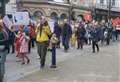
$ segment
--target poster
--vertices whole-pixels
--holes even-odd
[[[29,20],[30,20],[28,12],[15,12],[13,15],[13,19],[14,25],[29,25]]]
[[[10,18],[9,20],[8,16],[5,16],[3,19],[3,23],[4,23],[6,27],[10,29],[11,28],[13,24],[11,20],[10,22]]]

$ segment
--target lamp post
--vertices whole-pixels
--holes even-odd
[[[110,19],[111,7],[111,0],[109,0],[108,9],[108,27],[110,27]]]

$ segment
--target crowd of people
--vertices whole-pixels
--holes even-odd
[[[68,22],[66,19],[61,21],[56,21],[54,24],[54,28],[53,26],[54,31],[52,32],[49,24],[45,17],[41,17],[37,22],[36,24],[31,22],[30,21],[29,25],[19,25],[17,30],[14,30],[14,26],[13,26],[9,29],[8,30],[1,19],[0,24],[0,45],[2,45],[4,44],[5,46],[3,50],[7,50],[8,53],[15,53],[17,58],[19,58],[22,65],[31,63],[30,59],[27,54],[31,53],[31,49],[35,47],[37,47],[37,52],[40,58],[40,67],[44,69],[46,57],[47,51],[51,51],[52,57],[51,69],[52,68],[56,68],[56,49],[60,49],[62,45],[64,48],[64,52],[66,52],[66,54],[69,50],[69,48],[74,48],[83,50],[84,49],[84,45],[91,45],[92,47],[91,51],[94,53],[97,51],[98,52],[100,51],[99,44],[100,41],[103,45],[106,41],[106,45],[109,45],[111,40],[116,41],[114,40],[118,40],[119,32],[119,30],[116,30],[116,27],[120,26],[118,25],[108,24],[107,22],[103,21],[95,21],[87,22],[80,20],[82,21],[74,21]],[[11,50],[12,48],[12,52]]]

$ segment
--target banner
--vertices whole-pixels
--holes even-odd
[[[29,25],[29,22],[30,20],[28,12],[17,12],[13,14],[13,21],[14,25]]]
[[[86,22],[93,20],[92,19],[92,18],[88,11],[84,11],[83,13],[83,17]]]

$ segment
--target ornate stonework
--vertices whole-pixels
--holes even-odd
[[[34,13],[37,11],[41,12],[43,15],[50,18],[50,17],[53,12],[57,14],[58,18],[62,17],[61,16],[61,15],[65,14],[63,15],[68,17],[69,15],[69,11],[70,5],[69,4],[61,3],[56,3],[42,2],[36,2],[33,0],[32,2],[28,0],[29,1],[25,0],[26,1],[23,0],[19,3],[22,5],[18,8],[22,11],[25,10],[29,12],[30,14],[30,15],[34,16]],[[83,13],[81,12],[85,11],[80,9],[81,8],[76,8],[76,7],[72,10],[76,12],[75,13],[76,17],[81,14]]]

